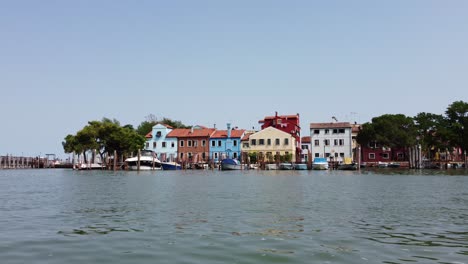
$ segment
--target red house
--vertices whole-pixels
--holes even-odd
[[[406,152],[406,148],[388,148],[377,146],[370,146],[372,147],[366,146],[368,147],[361,147],[361,161],[371,166],[379,163],[380,162],[403,162],[407,161]]]
[[[300,160],[300,156],[302,151],[301,149],[300,122],[299,114],[293,115],[279,115],[276,111],[274,116],[266,116],[263,120],[259,120],[259,124],[262,124],[261,127],[262,130],[268,127],[273,127],[290,134],[296,139],[296,160]]]

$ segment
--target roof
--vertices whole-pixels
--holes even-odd
[[[152,131],[151,131],[147,134],[146,134],[145,138],[152,138]]]
[[[173,129],[173,127],[169,125],[162,123],[158,123],[155,125],[161,125],[167,127],[165,128]]]
[[[211,136],[211,138],[226,138],[227,136],[227,130],[216,130]],[[236,130],[231,130],[231,138],[239,138],[244,134],[245,130],[243,129],[237,130],[239,129],[234,129]]]
[[[310,123],[310,128],[312,129],[329,128],[352,128],[352,125],[348,122],[337,122],[333,123]]]
[[[204,128],[194,129],[178,128],[173,130],[167,134],[166,138],[179,138],[200,137],[208,137],[212,135],[215,130],[214,128]]]
[[[311,137],[309,136],[304,136],[306,137],[302,137],[301,140],[302,143],[311,143]]]
[[[295,115],[285,115],[269,116],[266,117],[262,120],[257,121],[260,123],[264,123],[266,119],[267,120],[271,120],[276,118],[281,119],[299,119],[299,115],[297,114]]]

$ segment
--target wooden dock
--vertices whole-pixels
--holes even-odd
[[[3,156],[0,156],[0,169],[17,169],[40,168],[49,168],[50,166],[49,161],[47,158],[43,157],[26,157],[18,156],[7,155]]]

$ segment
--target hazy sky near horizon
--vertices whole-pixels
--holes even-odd
[[[268,0],[206,1],[120,1],[116,0],[44,1],[18,1],[0,2],[0,111],[1,115],[0,154],[31,155],[54,153],[66,159],[61,143],[67,134],[74,134],[92,120],[114,118],[125,124],[137,126],[150,114],[182,121],[186,124],[197,124],[225,129],[227,121],[240,128],[259,128],[258,120],[273,114],[301,114],[302,135],[309,135],[308,127],[311,122],[331,122],[334,115],[338,120],[363,123],[383,114],[402,114],[413,116],[421,112],[442,114],[453,101],[468,101],[468,1],[460,0],[442,1],[421,0],[369,1],[273,1]]]

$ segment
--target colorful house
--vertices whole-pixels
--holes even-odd
[[[347,159],[353,159],[352,126],[349,122],[334,122],[332,123],[311,123],[310,126],[311,143],[312,149],[311,151],[313,158],[323,157],[331,161],[343,162]]]
[[[295,157],[297,143],[296,138],[292,135],[276,128],[272,127],[268,127],[255,133],[248,135],[248,142],[246,135],[242,140],[242,146],[241,148],[242,152],[253,153],[257,153],[260,161],[263,158],[264,161],[269,162],[278,162],[278,156],[291,156],[291,162],[296,162],[296,155]]]
[[[301,162],[305,163],[309,161],[311,159],[310,154],[311,156],[311,138],[310,136],[306,136],[301,138]]]
[[[231,158],[240,159],[241,155],[241,140],[244,134],[245,130],[239,129],[231,129],[231,125],[229,122],[227,125],[227,130],[216,130],[210,138],[210,157],[213,162],[218,162],[225,158]]]
[[[146,135],[146,142],[145,149],[154,151],[156,153],[157,157],[160,161],[174,161],[177,156],[177,140],[173,138],[168,138],[167,136],[173,129],[171,126],[163,124],[157,124],[152,127],[152,131]]]
[[[201,126],[195,126],[189,129],[174,129],[165,137],[177,140],[178,151],[177,156],[177,161],[180,162],[196,163],[201,162],[208,162],[210,150],[209,145],[210,138],[215,131],[215,128],[208,128]]]
[[[291,136],[295,138],[295,151],[293,152],[296,156],[296,160],[300,160],[300,156],[302,151],[301,149],[300,122],[299,114],[293,115],[279,115],[276,111],[274,116],[268,116],[258,122],[263,125],[260,126],[262,130],[269,127],[273,127],[291,135]]]

